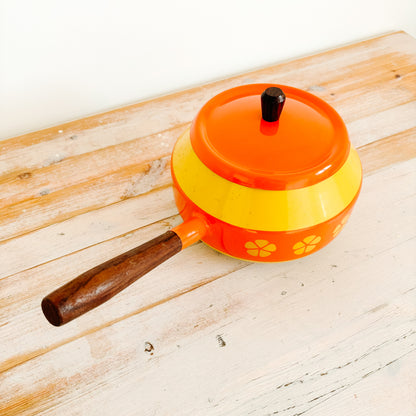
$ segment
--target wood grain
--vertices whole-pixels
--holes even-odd
[[[416,41],[401,31],[322,53],[280,64],[196,88],[0,142],[0,414],[5,416],[48,415],[273,415],[412,415],[416,413],[414,390],[416,383],[416,289],[415,285],[416,215]],[[59,329],[51,326],[43,317],[39,302],[47,293],[91,267],[127,251],[180,223],[170,187],[169,161],[173,143],[206,101],[221,90],[250,82],[274,82],[306,89],[331,103],[346,121],[352,142],[358,149],[364,170],[363,190],[353,214],[340,236],[325,249],[299,261],[277,264],[252,264],[223,256],[201,243],[188,248],[97,309]]]
[[[161,235],[143,244],[88,270],[43,298],[41,305],[44,315],[52,325],[59,326],[69,322],[105,302],[133,283],[141,277],[182,249],[182,241],[175,232],[169,230]]]

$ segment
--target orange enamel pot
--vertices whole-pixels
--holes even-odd
[[[292,87],[266,84],[254,84],[234,88],[215,96],[198,113],[190,129],[179,138],[172,155],[172,175],[175,191],[175,200],[184,223],[175,229],[186,245],[200,239],[213,248],[228,255],[250,261],[275,262],[295,259],[315,252],[334,239],[346,222],[360,191],[362,176],[361,164],[357,153],[350,143],[345,125],[338,113],[328,104],[312,94]],[[264,115],[268,105],[275,105],[278,115],[277,120],[266,121]],[[196,229],[196,218],[203,223],[195,234],[190,233],[188,223],[193,220],[192,228]]]
[[[173,150],[171,167],[175,201],[184,223],[151,241],[88,271],[44,298],[42,308],[48,320],[55,325],[61,325],[102,303],[169,257],[199,240],[224,254],[249,261],[276,262],[291,260],[316,252],[335,238],[346,223],[360,191],[362,179],[362,167],[357,153],[350,143],[345,125],[338,113],[326,102],[308,92],[288,86],[267,84],[251,84],[237,87],[220,93],[207,102],[198,113],[191,126],[178,140]]]

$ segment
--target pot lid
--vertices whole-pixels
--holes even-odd
[[[204,105],[193,122],[191,129],[191,144],[198,158],[212,171],[228,180],[248,187],[273,190],[296,189],[312,185],[332,176],[345,162],[349,153],[350,145],[345,124],[339,115],[329,104],[310,93],[293,87],[271,84],[251,84],[230,89],[215,96]]]

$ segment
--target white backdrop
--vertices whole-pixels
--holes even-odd
[[[187,0],[164,1],[160,0],[74,0],[70,1],[46,0],[0,0],[0,138],[6,138],[192,86],[288,59],[395,30],[402,29],[416,37],[416,0],[288,0],[284,1],[276,0],[211,0],[207,1]]]

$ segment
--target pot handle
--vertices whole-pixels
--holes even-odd
[[[85,272],[69,282],[52,292],[43,299],[41,304],[44,315],[52,325],[60,326],[76,318],[103,303],[137,280],[151,270],[183,249],[201,239],[207,231],[207,223],[201,218],[192,218],[169,231],[135,248]]]

